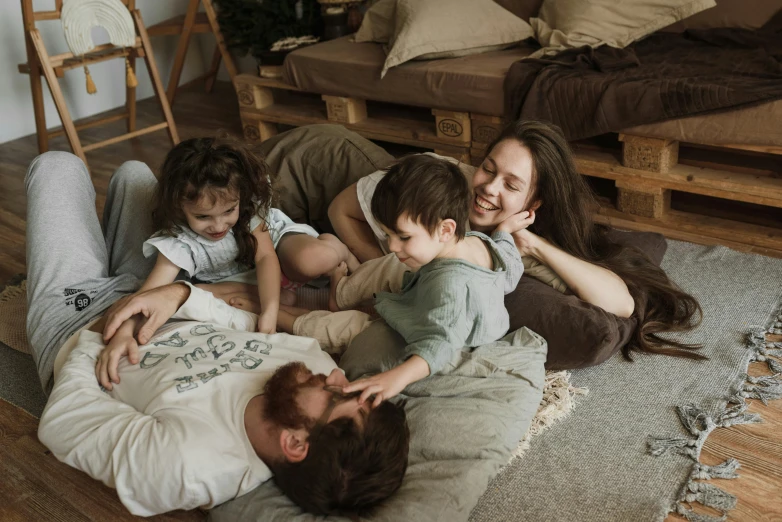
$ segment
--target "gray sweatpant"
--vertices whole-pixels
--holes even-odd
[[[47,394],[51,388],[54,362],[59,350],[70,335],[101,314],[120,297],[138,289],[151,270],[156,258],[144,258],[141,245],[154,231],[151,218],[152,198],[157,182],[152,172],[144,163],[133,161],[124,163],[110,179],[104,210],[104,233],[95,210],[95,190],[87,168],[79,158],[67,152],[47,152],[37,157],[30,166],[25,179],[27,198],[27,281],[28,300],[27,334],[42,385]]]

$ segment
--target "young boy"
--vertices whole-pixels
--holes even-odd
[[[342,390],[347,393],[363,390],[360,403],[375,394],[375,405],[401,392],[406,386],[442,369],[456,351],[495,341],[507,332],[509,320],[503,296],[515,288],[524,269],[521,258],[510,234],[499,227],[490,238],[482,233],[465,232],[471,195],[467,182],[457,166],[447,161],[424,155],[407,157],[392,167],[377,185],[371,204],[372,213],[387,236],[390,252],[387,266],[395,264],[394,256],[412,270],[404,273],[399,293],[381,292],[375,295],[375,310],[384,321],[405,338],[404,362],[391,370],[350,384]],[[371,323],[368,314],[356,311],[330,313],[322,311],[309,312],[282,307],[278,320],[278,329],[297,335],[316,337],[324,349],[348,344],[351,339]],[[330,308],[336,309],[336,289],[353,278],[364,276],[361,271],[346,277],[346,268],[341,266],[332,277]],[[399,287],[391,282],[386,288]]]

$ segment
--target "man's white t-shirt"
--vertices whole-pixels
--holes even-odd
[[[384,254],[389,254],[387,239],[371,211],[371,201],[377,185],[380,180],[385,176],[387,170],[379,170],[358,180],[356,187],[358,200],[367,222],[376,236],[377,241]],[[451,157],[441,156],[431,152],[426,152],[425,155],[445,160],[458,165],[460,169],[467,179],[470,186],[472,185],[472,179],[475,172],[476,168],[468,164],[461,162]],[[466,229],[469,231],[469,222]]]
[[[174,317],[183,321],[167,323],[148,344],[140,347],[140,364],[133,365],[124,357],[119,364],[120,381],[110,393],[102,390],[95,377],[95,363],[104,345],[100,334],[86,330],[74,335],[76,344],[59,373],[39,426],[39,437],[57,458],[116,489],[123,504],[135,515],[148,516],[177,509],[209,508],[248,492],[270,478],[272,473],[254,451],[245,431],[244,414],[248,401],[262,392],[264,384],[277,368],[291,361],[301,361],[314,373],[328,374],[337,366],[313,339],[280,334],[268,335],[253,332],[256,316],[231,307],[204,291],[191,286],[191,295]]]

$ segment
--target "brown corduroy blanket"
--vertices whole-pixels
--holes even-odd
[[[563,51],[553,56],[519,61],[512,65],[505,80],[506,117],[548,121],[560,126],[568,140],[582,139],[643,124],[743,107],[782,98],[782,11],[763,28],[755,31],[730,28],[690,31],[680,34],[656,33],[624,49],[604,46],[594,49],[587,46]]]

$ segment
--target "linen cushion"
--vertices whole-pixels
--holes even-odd
[[[393,157],[380,147],[342,126],[325,124],[299,127],[280,134],[262,143],[260,150],[270,168],[274,187],[279,199],[277,206],[295,222],[310,224],[320,232],[333,232],[327,213],[330,202],[345,188],[364,176],[386,167],[393,161]]]
[[[390,49],[381,73],[381,78],[392,67],[417,58],[426,59],[460,56],[504,48],[533,36],[531,26],[491,0],[396,0],[394,37],[389,41]]]
[[[545,0],[537,16],[529,21],[542,48],[533,57],[556,53],[564,49],[585,46],[597,47],[603,45],[621,48],[662,28],[716,5],[715,0],[638,0],[630,2],[618,2],[614,0]]]

